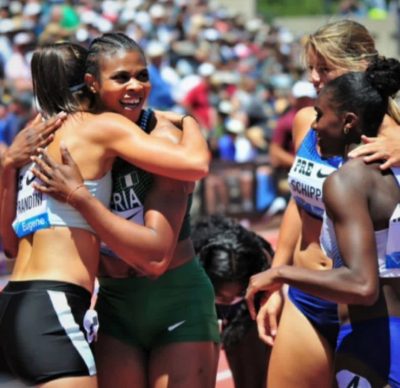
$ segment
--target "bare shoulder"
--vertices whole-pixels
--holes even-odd
[[[115,140],[121,138],[125,136],[140,135],[142,131],[138,125],[127,118],[119,114],[110,112],[99,113],[91,116],[90,125],[94,128],[99,139],[110,140],[108,139]]]
[[[176,144],[179,143],[182,136],[182,131],[177,127],[170,121],[163,116],[156,113],[156,123],[154,128],[152,132],[151,131],[151,136],[153,136],[166,139]]]
[[[136,126],[136,124],[132,122],[132,121],[120,114],[115,113],[111,112],[104,112],[99,114],[93,115],[94,117],[95,122],[103,126],[118,127],[124,125],[128,124],[126,123],[132,124],[132,126]]]
[[[329,176],[325,181],[323,187],[323,196],[325,203],[329,204],[330,202],[335,201],[339,198],[341,202],[345,202],[346,199],[353,200],[356,198],[365,198],[371,186],[375,174],[379,172],[378,164],[374,165],[366,164],[361,158],[349,159],[346,163],[345,163],[336,171]]]
[[[294,118],[292,132],[296,151],[297,150],[311,127],[311,125],[316,116],[315,111],[313,107],[306,107],[299,110],[296,114]]]

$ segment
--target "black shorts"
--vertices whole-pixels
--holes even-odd
[[[0,295],[0,358],[15,378],[19,379],[30,385],[35,385],[59,378],[75,376],[90,376],[96,374],[94,358],[87,339],[88,334],[84,327],[88,327],[88,321],[84,325],[85,315],[90,306],[91,294],[85,289],[77,285],[56,281],[43,281],[25,281],[9,282]]]

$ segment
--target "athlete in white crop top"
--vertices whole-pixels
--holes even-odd
[[[15,211],[15,195],[17,168],[11,161],[1,172],[1,233],[7,249],[12,258],[16,254],[15,265],[8,284],[0,294],[0,354],[5,357],[17,378],[24,380],[30,385],[37,385],[91,388],[97,387],[96,369],[89,343],[95,337],[97,320],[92,312],[84,319],[86,310],[90,307],[92,293],[99,262],[99,237],[84,227],[70,227],[74,222],[68,214],[67,219],[55,221],[50,214],[49,225],[54,222],[62,225],[36,230],[18,239],[11,226]],[[134,124],[149,92],[148,75],[143,54],[138,45],[121,33],[118,38],[131,45],[118,52],[131,57],[125,61],[132,66],[129,71],[120,71],[119,77],[112,77],[101,83],[94,75],[88,85],[84,84],[85,66],[88,52],[84,47],[70,42],[59,43],[41,47],[33,55],[32,66],[35,94],[47,117],[61,110],[70,113],[54,136],[54,140],[48,147],[49,154],[57,160],[61,161],[60,148],[62,142],[67,146],[80,168],[84,179],[93,181],[103,194],[109,192],[108,173],[116,157],[121,157],[150,171],[177,179],[193,181],[207,173],[209,157],[206,144],[195,119],[185,119],[182,141],[174,144],[150,137]],[[48,204],[33,191],[25,192],[21,190],[20,210],[40,209],[40,205]],[[65,197],[55,197],[63,201],[73,202],[78,185]],[[22,176],[25,185],[31,186],[31,175]],[[55,209],[50,200],[50,206],[62,219],[61,208]],[[102,93],[104,84],[109,85],[108,93]],[[47,172],[45,179],[51,180],[53,175]],[[39,214],[49,214],[46,206]],[[118,114],[119,110],[123,110],[127,117]],[[139,247],[143,240],[138,237],[137,242]],[[132,114],[131,105],[138,107]],[[105,101],[95,101],[100,95]],[[43,221],[38,217],[37,225]]]
[[[52,197],[38,191],[33,187],[34,183],[39,183],[38,179],[34,176],[31,170],[33,163],[25,166],[19,171],[17,200],[16,211],[16,217],[13,223],[13,227],[17,236],[21,238],[38,230],[48,228],[54,226],[60,226],[78,228],[94,232],[83,216],[73,207],[67,203],[58,201]],[[87,180],[83,182],[91,194],[97,198],[103,205],[108,206],[111,198],[111,171],[108,171],[102,178],[95,180]]]
[[[400,269],[399,252],[398,225],[400,191],[398,171],[393,173],[382,171],[377,163],[366,164],[362,159],[353,159],[346,162],[326,179],[323,188],[323,199],[327,210],[321,236],[321,243],[324,250],[333,260],[334,269],[325,271],[316,271],[288,266],[281,266],[257,275],[251,279],[247,295],[250,305],[256,292],[260,290],[274,290],[283,282],[315,295],[339,304],[340,331],[335,358],[335,371],[338,387],[349,387],[358,382],[364,387],[400,386],[400,349],[398,342],[400,335]],[[323,157],[341,156],[346,160],[348,152],[359,144],[362,135],[376,136],[388,106],[388,98],[400,89],[400,61],[382,58],[370,65],[366,72],[347,73],[328,83],[319,94],[315,108],[317,115],[313,128],[317,134],[319,148]],[[376,342],[373,337],[379,338],[379,350],[374,349]]]

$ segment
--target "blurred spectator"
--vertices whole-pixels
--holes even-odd
[[[156,2],[149,7],[149,11],[150,18],[148,28],[148,34],[149,38],[153,40],[157,40],[163,44],[170,46],[172,42],[178,34],[176,30],[172,27],[171,13],[170,15],[171,6],[168,7],[168,4],[161,4],[161,2]]]
[[[32,99],[32,94],[29,92],[22,92],[11,99],[9,103],[0,102],[0,153],[2,153],[11,143],[18,132],[33,118]]]
[[[291,92],[290,105],[284,114],[277,120],[276,125],[273,131],[273,135],[270,147],[270,155],[271,163],[276,167],[290,169],[291,166],[294,160],[294,146],[292,140],[292,124],[297,111],[307,106],[313,106],[316,96],[316,92],[314,87],[310,82],[304,81],[298,81],[293,85]]]
[[[357,17],[365,15],[365,7],[363,3],[358,0],[342,0],[339,5],[339,12],[342,16],[351,17],[353,16]]]
[[[243,113],[248,127],[258,127],[263,130],[266,138],[270,138],[271,136],[268,126],[268,117],[266,109],[266,103],[264,99],[265,93],[265,89],[259,82],[259,81],[252,77],[244,75],[241,80],[237,89],[232,97],[232,102],[236,110]]]
[[[60,25],[61,27],[66,29],[69,30],[73,30],[77,29],[80,23],[80,20],[79,15],[77,11],[74,6],[74,1],[70,0],[68,0],[63,2],[61,6]]]
[[[43,13],[43,9],[42,2],[38,0],[31,0],[26,2],[23,8],[22,17],[24,18],[24,22],[25,26],[31,30],[36,38],[43,32],[44,28],[44,23],[42,17]]]
[[[163,110],[173,110],[175,103],[172,94],[172,84],[173,82],[177,83],[177,75],[173,70],[167,67],[163,61],[166,51],[163,45],[157,41],[152,41],[147,45],[146,52],[148,59],[148,70],[152,86],[148,100],[148,104],[151,108]]]
[[[234,118],[229,118],[225,124],[225,134],[221,136],[218,142],[219,156],[220,160],[225,161],[229,161],[235,163],[246,163],[255,161],[258,155],[256,147],[252,143],[246,136],[246,130],[245,125],[240,119]],[[252,212],[254,209],[253,199],[254,195],[253,189],[254,183],[252,170],[247,169],[227,168],[223,172],[223,176],[219,177],[224,181],[225,188],[219,190],[227,190],[228,194],[223,193],[221,197],[228,201],[232,191],[239,190],[240,203],[241,211],[246,212]],[[214,200],[210,197],[214,195],[215,186],[213,190],[208,190],[208,204],[212,204]],[[224,208],[227,209],[229,203],[224,203]]]
[[[388,12],[386,1],[387,0],[364,0],[367,6],[368,10],[368,15],[370,19],[379,20],[381,20],[386,19]]]
[[[201,78],[198,84],[192,88],[184,98],[182,104],[188,113],[193,115],[199,122],[201,126],[205,131],[207,133],[211,132],[215,127],[216,123],[216,112],[210,100],[212,91],[211,77],[215,71],[215,66],[210,63],[202,63],[197,70]]]
[[[313,106],[316,96],[316,92],[314,87],[309,81],[297,81],[293,86],[291,90],[290,105],[288,109],[277,121],[274,129],[269,151],[270,159],[271,163],[275,170],[275,177],[277,184],[278,191],[285,196],[289,196],[289,190],[287,186],[287,175],[291,167],[294,160],[294,147],[292,137],[292,131],[293,121],[297,111],[307,106]]]
[[[219,160],[223,162],[228,162],[225,169],[212,172],[205,181],[205,192],[206,208],[207,214],[223,213],[227,213],[230,200],[229,190],[227,184],[227,180],[232,173],[236,177],[236,172],[229,168],[229,163],[235,163],[236,149],[235,142],[238,135],[243,128],[239,125],[229,125],[229,120],[221,122],[223,133],[216,141],[216,149],[214,161],[215,162]]]
[[[1,101],[0,102],[0,158],[6,149],[9,143],[9,138],[6,127],[7,107],[5,103]]]
[[[261,158],[267,162],[271,134],[276,118],[285,106],[285,97],[293,81],[302,77],[299,62],[299,38],[292,32],[279,26],[270,24],[258,16],[247,20],[243,15],[215,2],[200,0],[135,0],[119,1],[107,0],[100,2],[89,0],[80,1],[72,0],[65,1],[55,0],[44,2],[39,0],[17,1],[0,1],[0,94],[4,103],[1,121],[3,143],[7,144],[18,126],[10,126],[10,122],[17,122],[11,112],[14,105],[10,103],[15,91],[31,91],[30,66],[30,53],[37,45],[66,39],[88,45],[94,37],[111,30],[123,31],[136,40],[144,49],[149,61],[149,70],[153,85],[148,105],[158,109],[171,109],[192,114],[198,119],[207,137],[214,160],[222,156],[231,165],[255,160],[259,167]],[[258,180],[256,208],[252,210],[264,211],[275,195],[269,184],[270,168],[266,174],[259,168],[256,175]],[[228,188],[225,181],[216,192],[223,198],[222,203],[230,205],[228,194],[246,192],[236,177]],[[238,119],[246,129],[240,133],[225,135],[225,126],[230,118]],[[225,167],[211,177],[229,175],[230,169]],[[246,168],[241,175],[242,184],[251,170]],[[220,156],[218,145],[220,141],[222,151]],[[225,114],[220,110],[225,104]],[[246,209],[252,208],[247,204]]]
[[[33,34],[30,32],[19,32],[14,37],[12,42],[13,44],[13,52],[7,61],[5,67],[5,75],[8,85],[17,91],[21,91],[32,90],[31,74],[30,69],[30,63],[33,46],[35,42]]]

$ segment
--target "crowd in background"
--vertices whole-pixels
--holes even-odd
[[[299,37],[287,30],[267,23],[260,17],[249,19],[227,8],[211,4],[207,1],[169,0],[156,1],[144,0],[122,1],[72,1],[68,2],[52,1],[1,2],[0,9],[0,141],[3,150],[18,132],[36,112],[32,103],[32,91],[30,71],[30,58],[34,49],[40,44],[68,39],[86,45],[96,36],[112,30],[124,32],[137,41],[143,49],[148,59],[149,71],[153,87],[147,104],[154,109],[171,110],[194,115],[201,124],[210,145],[214,160],[222,160],[235,163],[252,162],[260,159],[263,164],[268,161],[268,150],[277,118],[289,108],[291,86],[304,75],[299,55],[300,47]],[[255,210],[252,202],[254,195],[251,191],[244,205],[245,212]],[[262,210],[266,209],[275,195],[273,189],[271,195],[258,207]],[[217,210],[211,203],[205,211],[211,213]],[[229,184],[222,182],[225,192],[229,192]],[[217,198],[218,203],[224,203],[223,199]]]
[[[128,0],[98,2],[93,0],[69,1],[0,1],[0,152],[9,145],[15,135],[37,113],[33,104],[30,68],[30,60],[33,50],[40,44],[64,40],[74,41],[87,46],[94,37],[113,30],[124,32],[139,43],[147,56],[152,87],[148,103],[151,108],[192,114],[199,121],[208,140],[214,163],[223,162],[223,172],[215,172],[204,185],[201,208],[204,213],[228,212],[233,195],[240,198],[239,211],[263,213],[270,208],[275,199],[287,199],[288,191],[284,184],[293,153],[290,132],[279,126],[279,134],[275,133],[280,117],[285,116],[287,130],[299,97],[310,98],[307,86],[297,87],[297,92],[292,93],[293,84],[305,78],[301,55],[301,35],[265,21],[262,17],[247,18],[242,14],[205,0]],[[256,164],[256,170],[236,170],[227,167],[248,162]],[[280,202],[276,211],[283,210],[285,202]]]

